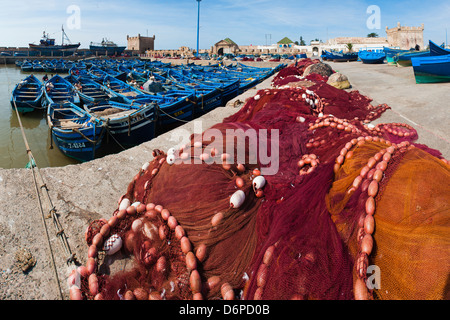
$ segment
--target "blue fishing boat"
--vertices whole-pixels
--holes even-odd
[[[367,50],[363,50],[358,52],[358,55],[361,60],[364,64],[380,64],[384,63],[386,56],[385,52],[383,51],[376,50],[372,51]]]
[[[90,78],[82,76],[78,77],[74,75],[68,75],[65,79],[71,83],[79,95],[83,103],[96,103],[102,101],[107,101],[112,100],[119,101],[119,102],[124,100],[113,92],[107,89],[102,85]]]
[[[358,59],[358,54],[357,52],[353,52],[343,53],[342,51],[340,52],[327,52],[326,56],[326,60],[330,61],[339,62],[344,62],[357,61]]]
[[[110,100],[106,101],[107,100],[96,103],[84,104],[84,109],[92,115],[105,123],[108,135],[110,135],[114,141],[124,147],[131,147],[150,140],[155,137],[156,127],[156,103],[143,104],[133,103],[121,103]]]
[[[163,128],[170,124],[186,122],[192,120],[194,116],[195,92],[192,90],[172,90],[161,92],[155,95],[143,95],[137,98],[135,102],[143,104],[148,104],[152,103],[156,104],[158,124],[161,128]]]
[[[433,41],[429,40],[430,55],[433,56],[448,55],[450,54],[450,50],[443,48],[434,43]]]
[[[450,82],[450,55],[438,55],[440,56],[418,57],[414,57],[411,59],[415,77],[416,83],[429,83],[446,82]]]
[[[411,59],[417,57],[429,57],[430,55],[430,51],[428,50],[424,51],[420,51],[412,50],[413,51],[409,51],[397,54],[395,60],[396,58],[396,63],[398,67],[407,67],[412,66],[412,64]]]
[[[80,99],[79,95],[71,83],[59,75],[55,75],[47,81],[44,86],[45,98],[43,101],[44,106],[47,106],[53,103],[62,104],[66,102],[70,102],[77,105],[80,104]]]
[[[18,111],[22,113],[26,113],[31,112],[38,109],[42,109],[41,101],[44,93],[43,89],[43,85],[34,75],[30,75],[17,84],[12,92],[10,101],[13,110],[16,106]]]
[[[117,79],[109,75],[106,75],[103,81],[103,85],[108,91],[121,97],[126,102],[131,103],[135,100],[142,98],[146,98],[147,95],[138,89],[131,85],[123,81]]]
[[[47,120],[51,133],[52,140],[63,154],[82,162],[93,160],[102,143],[106,130],[103,122],[89,114],[88,112],[70,102],[60,104],[50,103],[47,109]]]
[[[197,116],[208,112],[222,105],[222,101],[221,92],[218,86],[205,85],[200,82],[196,82],[189,78],[174,70],[169,70],[167,77],[175,83],[180,86],[186,89],[194,90],[195,94],[196,101],[194,109],[194,115]]]
[[[34,60],[32,64],[33,66],[33,72],[43,72],[44,70],[44,68],[41,62],[37,60]]]
[[[24,61],[21,66],[21,70],[25,72],[33,72],[34,68],[33,70],[33,63],[32,65],[31,61]]]

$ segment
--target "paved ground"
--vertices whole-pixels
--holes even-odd
[[[59,238],[56,237],[56,230],[50,219],[44,219],[51,243],[52,253],[49,248],[31,171],[26,169],[0,169],[0,300],[52,300],[61,298],[52,263],[53,255],[64,300],[68,298],[68,289],[65,282],[69,269],[65,261],[68,256],[64,251]],[[87,247],[84,240],[84,231],[92,220],[103,218],[108,219],[117,207],[117,201],[126,191],[128,184],[144,163],[152,159],[151,153],[154,148],[166,150],[176,144],[177,130],[160,136],[151,141],[118,154],[112,155],[83,164],[56,168],[44,168],[40,171],[49,190],[52,203],[55,207],[71,248],[81,263],[85,264],[87,255]],[[394,109],[385,113],[378,122],[406,122],[414,126],[419,132],[419,141],[442,151],[446,158],[450,160],[448,103],[450,96],[450,84],[430,85],[415,85],[411,69],[401,69],[385,65],[372,66],[356,63],[330,63],[333,68],[340,71],[348,76],[355,89],[373,98],[375,103],[386,103]],[[232,101],[225,107],[219,108],[201,118],[203,130],[236,112],[238,108],[233,107],[234,100],[244,100],[255,95],[257,89],[270,87],[270,78]],[[36,265],[24,273],[20,268],[16,255],[24,251],[28,251],[36,260]],[[194,128],[192,122],[177,128],[186,132],[193,132]],[[41,198],[46,215],[49,209],[45,199]]]

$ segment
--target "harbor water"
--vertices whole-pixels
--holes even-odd
[[[24,168],[29,161],[17,114],[10,104],[11,93],[17,83],[29,75],[29,72],[24,72],[19,68],[14,65],[2,65],[0,68],[0,168]],[[50,132],[47,124],[45,110],[37,110],[23,115],[19,114],[27,141],[37,165],[41,168],[46,167],[55,167],[78,163],[77,161],[63,155],[55,145],[51,150],[51,141]],[[41,80],[46,73],[35,73],[36,77]]]

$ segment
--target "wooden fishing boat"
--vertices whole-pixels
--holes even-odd
[[[446,82],[450,82],[450,55],[438,55],[440,56],[418,57],[414,57],[411,59],[415,77],[416,83],[429,83]]]
[[[80,104],[80,97],[79,95],[71,83],[59,75],[55,75],[46,82],[44,87],[45,97],[43,101],[44,106],[47,106],[53,103],[62,104],[68,102],[70,102],[77,105]]]
[[[196,82],[189,78],[174,70],[169,70],[167,77],[175,83],[180,86],[186,89],[194,90],[195,94],[195,98],[196,102],[194,108],[194,116],[204,114],[222,105],[222,101],[221,92],[218,86],[211,86],[205,85],[200,82]]]
[[[386,57],[386,55],[384,51],[372,51],[364,50],[358,52],[358,55],[361,60],[364,64],[383,64]]]
[[[89,69],[89,73],[92,78],[96,81],[100,83],[104,82],[105,78],[108,76],[110,76],[122,81],[126,80],[127,75],[125,72],[117,71],[112,69],[108,69],[107,71],[103,70],[98,67],[94,66],[93,66]]]
[[[10,100],[13,110],[16,106],[20,113],[26,113],[31,112],[38,109],[42,110],[42,106],[41,101],[44,94],[43,88],[43,84],[34,75],[30,75],[16,85],[12,92]]]
[[[159,93],[155,95],[143,95],[136,99],[135,102],[143,104],[149,104],[153,103],[156,105],[158,124],[161,128],[163,128],[170,124],[178,123],[179,124],[183,122],[192,120],[194,116],[195,94],[194,90],[172,90]]]
[[[32,72],[33,70],[33,64],[29,61],[24,61],[21,66],[21,70],[25,72]]]
[[[102,101],[107,101],[112,100],[121,102],[125,101],[119,95],[109,90],[102,85],[90,78],[81,76],[77,77],[73,75],[70,75],[64,78],[72,84],[79,95],[83,103],[94,103]]]
[[[327,54],[327,60],[331,60],[335,62],[344,62],[357,61],[358,59],[358,53],[356,52],[342,53],[344,52],[330,52],[328,56]]]
[[[52,140],[63,154],[82,162],[93,160],[102,144],[105,132],[106,132],[104,124],[101,120],[94,117],[84,110],[70,102],[66,102],[61,104],[50,103],[47,109],[47,120],[51,133]]]
[[[113,141],[124,147],[131,147],[150,140],[155,137],[156,123],[156,103],[151,103],[142,105],[137,103],[121,103],[109,100],[105,100],[100,102],[85,104],[84,109],[92,115],[105,123],[107,129],[108,137],[111,136]]]
[[[389,65],[396,65],[397,63],[397,57],[396,59],[397,54],[405,52],[409,52],[411,50],[405,50],[396,48],[384,47],[383,50],[385,52],[386,56],[386,60]]]
[[[448,55],[450,54],[450,50],[443,48],[439,46],[435,43],[433,41],[429,40],[430,55],[433,56]]]
[[[110,92],[116,95],[121,97],[126,102],[131,103],[135,100],[142,98],[146,98],[146,94],[141,91],[133,86],[123,81],[117,79],[109,75],[106,75],[103,81],[103,86]]]
[[[428,57],[430,56],[430,52],[429,50],[423,51],[417,51],[413,50],[415,51],[411,51],[400,53],[399,52],[396,56],[396,62],[398,67],[408,67],[412,66],[412,64],[411,59],[415,57]]]

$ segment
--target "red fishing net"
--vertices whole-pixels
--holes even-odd
[[[436,151],[414,142],[418,133],[410,126],[398,123],[373,126],[368,122],[379,117],[388,107],[384,105],[371,106],[371,100],[355,91],[349,92],[337,89],[311,77],[313,85],[259,90],[240,111],[199,135],[193,135],[190,143],[175,151],[154,150],[154,158],[134,177],[109,222],[97,221],[89,226],[85,236],[89,249],[87,266],[78,267],[82,285],[74,285],[73,277],[69,279],[72,299],[400,299],[442,299],[448,293],[447,282],[449,267],[449,216],[450,172],[448,162]],[[133,267],[116,273],[107,272],[105,256],[128,255],[133,259]],[[308,59],[280,71],[274,82],[301,74],[301,69],[314,62]],[[245,138],[217,139],[239,131],[249,133]],[[268,175],[264,172],[276,164],[276,172]]]

